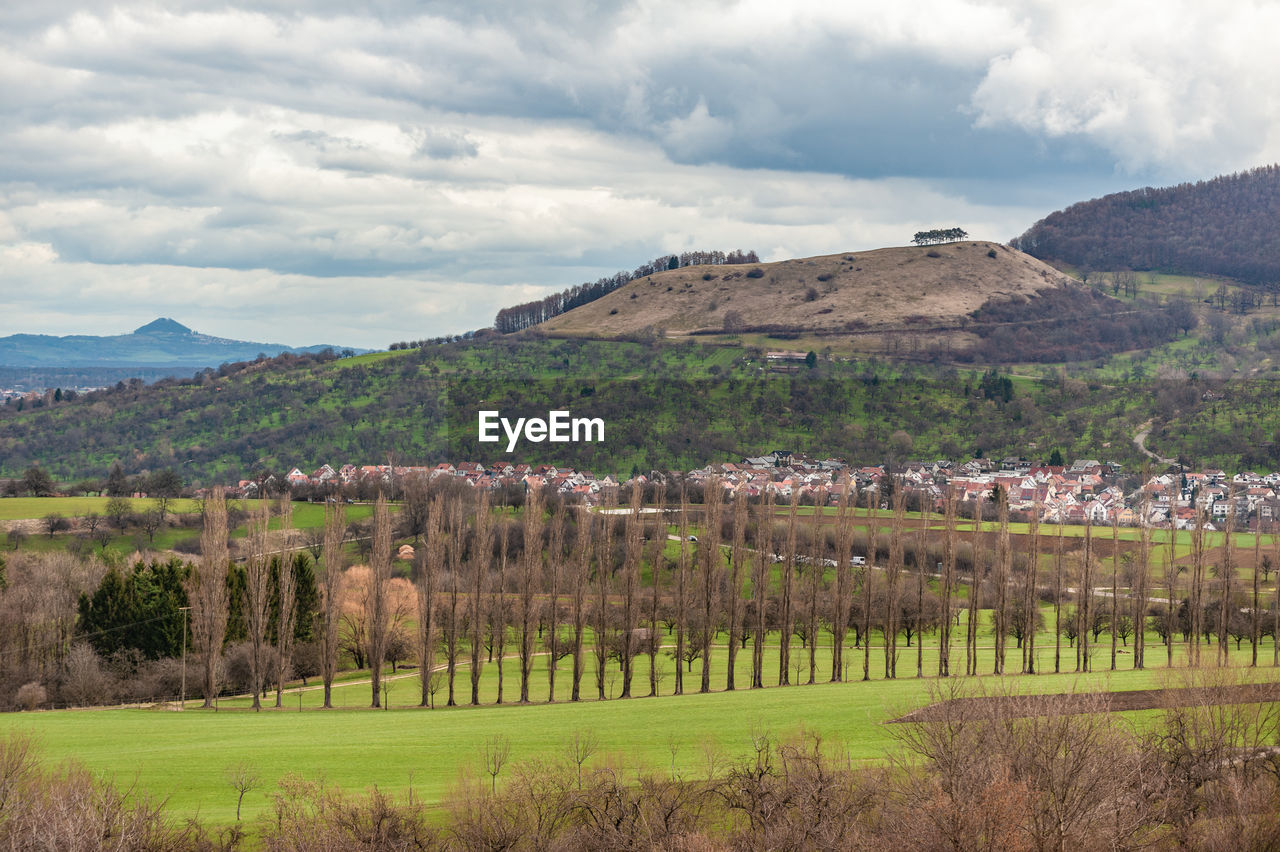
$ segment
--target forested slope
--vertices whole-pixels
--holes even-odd
[[[1010,244],[1037,258],[1101,270],[1131,269],[1224,276],[1255,284],[1280,283],[1280,243],[1275,236],[1274,224],[1280,217],[1280,166],[1272,165],[1209,180],[1163,188],[1144,188],[1079,203],[1043,218]]]
[[[1280,468],[1275,436],[1280,433],[1280,390],[1275,381],[1224,382],[1203,377],[1156,379],[1136,369],[1102,380],[1051,374],[1036,381],[995,369],[816,358],[815,366],[775,373],[758,350],[706,345],[490,337],[336,361],[287,358],[248,364],[182,382],[136,385],[30,410],[0,409],[0,476],[14,476],[38,462],[62,481],[104,476],[117,459],[128,474],[174,466],[187,482],[229,481],[265,470],[283,474],[296,465],[308,472],[322,464],[424,463],[469,460],[567,464],[605,474],[693,467],[783,449],[868,463],[892,459],[1046,454],[1055,446],[1068,456],[1103,457],[1137,465],[1142,460],[1131,440],[1139,424],[1155,416],[1154,444],[1164,456],[1185,452],[1189,463]],[[506,417],[543,416],[553,407],[606,421],[605,442],[572,444],[524,443],[510,455],[502,445],[477,443],[477,411],[499,409]]]

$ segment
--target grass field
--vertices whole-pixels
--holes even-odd
[[[227,768],[243,762],[255,766],[264,783],[245,798],[246,818],[270,812],[274,784],[288,772],[356,791],[375,786],[438,806],[462,772],[475,768],[485,739],[501,733],[510,739],[512,761],[558,758],[573,731],[594,731],[602,747],[591,763],[609,762],[627,771],[642,766],[661,772],[704,773],[709,747],[731,760],[746,756],[753,730],[784,737],[809,728],[857,761],[878,762],[896,747],[891,719],[928,703],[935,678],[915,678],[915,648],[900,648],[898,680],[883,680],[883,657],[878,646],[872,649],[872,681],[860,682],[862,651],[849,649],[849,682],[829,684],[829,648],[820,648],[817,685],[724,692],[723,647],[717,649],[713,693],[696,695],[700,662],[686,680],[686,695],[672,696],[671,659],[661,656],[665,670],[658,698],[569,703],[569,668],[560,669],[557,704],[546,704],[546,656],[536,659],[529,706],[495,706],[496,666],[483,669],[481,706],[444,708],[445,689],[436,694],[437,709],[417,709],[419,686],[415,672],[391,680],[390,710],[369,710],[370,688],[360,673],[349,673],[334,693],[337,710],[319,710],[320,690],[287,691],[283,709],[252,713],[245,698],[220,701],[218,710],[123,709],[66,710],[0,716],[0,730],[32,732],[49,762],[71,758],[126,785],[166,799],[174,817],[197,816],[214,825],[234,820],[236,794],[224,776]],[[1051,693],[1084,690],[1135,690],[1169,685],[1164,649],[1150,636],[1147,671],[1132,671],[1127,655],[1116,672],[1107,671],[1110,639],[1104,635],[1093,651],[1094,672],[976,678],[987,689]],[[509,658],[505,667],[507,703],[518,698],[518,663]],[[1052,671],[1053,646],[1050,635],[1041,633],[1040,670]],[[1266,644],[1256,678],[1280,679]],[[638,660],[634,692],[648,694],[648,658]],[[777,648],[771,643],[765,664],[766,684],[777,681]],[[458,672],[458,701],[469,700],[469,673],[464,665]],[[582,688],[587,699],[595,697],[594,665],[591,661]],[[739,657],[739,687],[746,685],[750,648]],[[925,674],[936,671],[936,645],[926,645]],[[992,652],[988,641],[980,651],[981,671],[990,671]],[[1063,642],[1063,669],[1074,668],[1074,652]],[[1019,651],[1009,649],[1008,671],[1017,671]],[[1249,648],[1234,652],[1233,664],[1247,664]],[[607,690],[616,696],[621,683],[611,671]],[[963,670],[962,649],[956,649],[952,671]],[[804,664],[798,679],[807,679],[807,651],[797,649]]]

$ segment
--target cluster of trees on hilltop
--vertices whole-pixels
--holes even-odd
[[[967,232],[958,227],[942,229],[935,229],[917,232],[913,236],[912,243],[916,245],[928,245],[959,241],[968,237]]]
[[[1010,242],[1012,246],[1036,257],[1093,269],[1157,270],[1177,273],[1221,275],[1256,284],[1271,284],[1280,280],[1280,243],[1275,238],[1272,225],[1280,216],[1280,166],[1272,165],[1209,180],[1163,188],[1144,188],[1075,204],[1036,223],[1027,232]]]
[[[689,266],[756,263],[760,261],[754,250],[716,251],[691,251],[676,255],[664,255],[638,267],[630,273],[624,271],[567,289],[541,299],[501,309],[495,319],[495,329],[501,333],[512,333],[533,326],[603,297],[632,281],[663,271]]]

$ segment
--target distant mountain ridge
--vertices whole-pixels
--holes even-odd
[[[260,354],[273,356],[288,352],[298,354],[351,348],[327,344],[299,347],[222,338],[199,333],[171,318],[161,317],[138,328],[129,334],[109,336],[16,334],[0,338],[0,366],[60,368],[76,367],[159,368],[190,370],[218,366],[223,363],[255,359]]]

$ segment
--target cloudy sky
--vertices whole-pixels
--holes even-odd
[[[298,345],[322,342],[372,347],[486,326],[498,308],[688,248],[754,248],[767,260],[904,244],[917,229],[960,225],[977,237],[1006,241],[1060,206],[1117,190],[1207,177],[1280,160],[1280,55],[1271,43],[1280,21],[1276,3],[1189,0],[1078,2],[681,0],[516,2],[373,0],[164,0],[17,0],[0,8],[0,333],[122,333],[163,314],[209,334]]]

